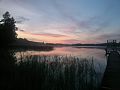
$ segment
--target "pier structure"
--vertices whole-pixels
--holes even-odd
[[[116,40],[113,40],[113,42],[108,42],[107,40],[107,45],[105,51],[106,49],[107,63],[106,69],[103,76],[101,87],[101,90],[120,90],[120,54],[118,48],[118,46]]]

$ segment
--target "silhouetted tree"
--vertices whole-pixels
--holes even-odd
[[[15,27],[15,22],[14,18],[10,16],[9,12],[5,12],[7,13],[3,14],[3,18],[0,22],[0,42],[2,42],[1,45],[8,45],[13,42],[17,39],[17,35],[15,31],[17,30],[16,25]]]

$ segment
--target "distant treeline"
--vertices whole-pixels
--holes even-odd
[[[52,46],[39,42],[28,41],[27,39],[18,38],[20,39],[18,39],[13,43],[9,44],[9,47],[13,49],[17,49],[30,50],[35,50],[44,51],[48,51],[53,50],[53,46]]]
[[[72,44],[72,46],[107,46],[109,44],[105,43],[102,43],[98,44]],[[117,46],[120,46],[120,43],[116,43]]]

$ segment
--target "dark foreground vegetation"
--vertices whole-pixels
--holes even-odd
[[[101,77],[101,72],[97,71],[96,71],[94,63],[92,59],[89,60],[85,59],[81,59],[77,57],[69,56],[27,56],[21,57],[16,60],[12,51],[3,51],[0,55],[1,55],[0,58],[2,61],[1,65],[0,65],[2,69],[1,85],[0,89],[3,90],[98,90],[99,88],[102,76]]]

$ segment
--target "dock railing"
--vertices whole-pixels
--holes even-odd
[[[111,51],[118,51],[118,48],[119,46],[116,40],[108,41],[107,39],[106,49],[105,47],[106,55],[109,55]]]

